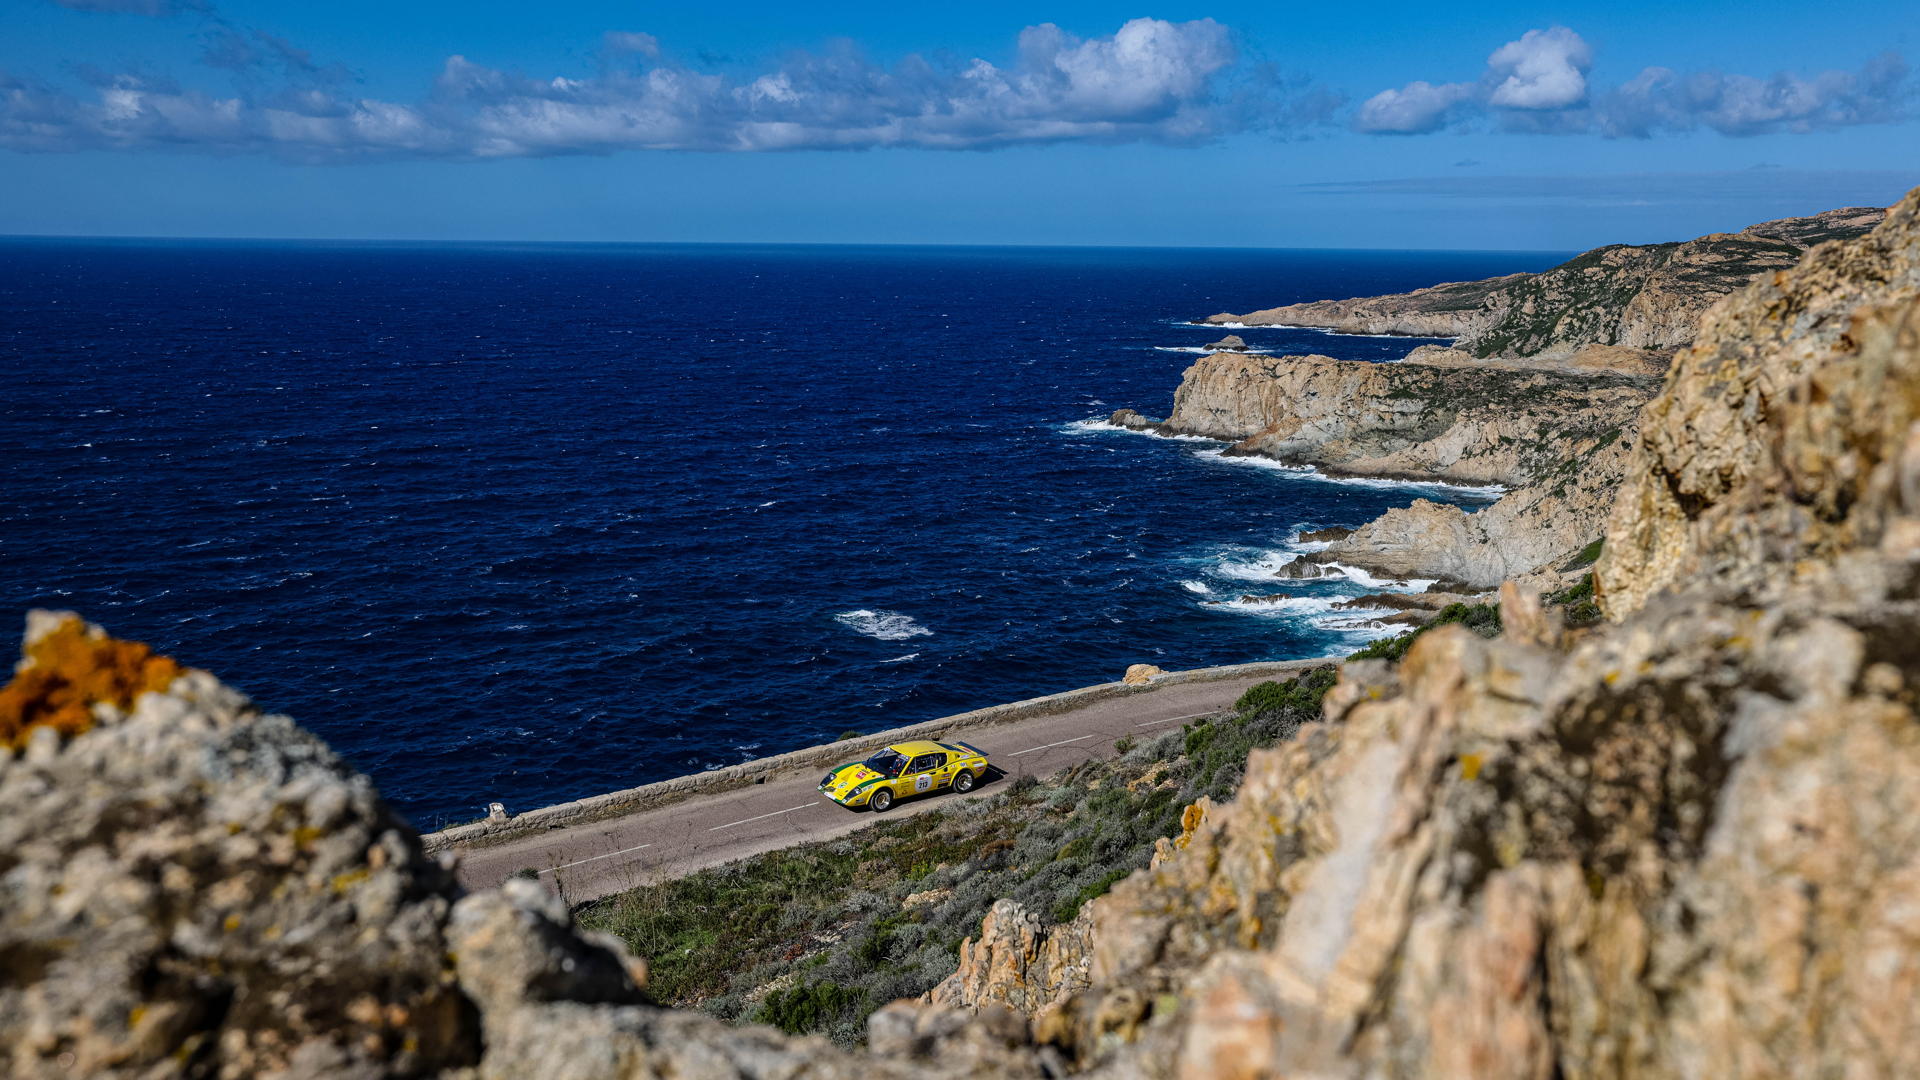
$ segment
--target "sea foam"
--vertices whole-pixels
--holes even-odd
[[[883,641],[899,641],[921,636],[931,636],[934,632],[919,624],[910,616],[895,612],[882,610],[859,609],[835,614],[834,619],[854,632]]]

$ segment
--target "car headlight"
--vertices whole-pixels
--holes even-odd
[[[821,782],[820,787],[824,790],[831,785],[834,777],[834,773],[830,773],[825,776]]]

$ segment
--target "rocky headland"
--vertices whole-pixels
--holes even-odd
[[[1885,213],[1879,208],[1844,208],[1812,216],[1760,223],[1733,234],[1713,234],[1687,241],[1645,245],[1611,245],[1591,250],[1544,272],[1433,286],[1402,294],[1289,305],[1238,315],[1221,312],[1200,321],[1228,326],[1302,326],[1352,333],[1454,338],[1456,348],[1476,358],[1533,358],[1535,362],[1568,361],[1611,366],[1663,365],[1668,354],[1691,341],[1704,311],[1718,300],[1762,275],[1794,266],[1809,248],[1827,241],[1857,237],[1877,225]]]
[[[1509,487],[1513,489],[1477,513],[1424,499],[1332,538],[1326,550],[1301,557],[1300,567],[1338,562],[1394,578],[1433,578],[1452,588],[1488,589],[1507,579],[1566,564],[1598,537],[1605,509],[1619,480],[1641,409],[1659,385],[1649,376],[1520,368],[1348,362],[1322,356],[1276,357],[1218,352],[1201,358],[1186,371],[1169,417],[1161,422],[1121,409],[1109,422],[1135,431],[1208,436],[1228,442],[1227,454],[1263,456],[1289,465],[1314,467],[1328,474]]]
[[[1706,309],[1750,281],[1793,265],[1817,244],[1859,238],[1886,217],[1880,209],[1848,208],[1679,243],[1601,247],[1546,272],[1443,285],[1399,295],[1298,305],[1208,322],[1306,325],[1369,333],[1416,333],[1455,337],[1454,346],[1419,346],[1398,364],[1353,364],[1319,356],[1273,358],[1221,351],[1204,357],[1185,372],[1171,415],[1162,423],[1125,410],[1113,422],[1139,430],[1211,436],[1233,442],[1230,453],[1258,454],[1335,473],[1458,483],[1498,483],[1512,490],[1478,513],[1423,499],[1374,519],[1305,562],[1346,564],[1394,578],[1434,578],[1450,589],[1489,589],[1516,577],[1547,589],[1564,586],[1593,562],[1578,556],[1596,543],[1636,435],[1641,406],[1651,397],[1674,349],[1691,341]]]

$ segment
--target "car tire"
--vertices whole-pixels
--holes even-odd
[[[893,793],[888,789],[882,788],[874,792],[869,802],[870,808],[877,813],[882,813],[886,811],[893,805],[894,799]]]
[[[976,777],[972,771],[963,769],[955,777],[952,783],[953,790],[962,794],[972,791],[976,785]]]

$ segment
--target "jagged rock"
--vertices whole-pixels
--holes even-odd
[[[179,667],[64,614],[32,614],[28,656],[0,698],[0,716],[25,742],[25,753],[0,748],[0,1074],[22,1077],[82,1076],[335,1078],[429,1076],[563,1080],[818,1078],[879,1080],[930,1075],[1040,1076],[1034,1048],[952,1036],[941,1060],[904,1062],[847,1054],[825,1043],[640,1004],[646,967],[612,938],[578,932],[560,901],[532,880],[463,898],[447,868],[423,855],[416,834],[382,803],[369,782],[285,717],[263,714],[207,673]]]
[[[1134,664],[1127,668],[1122,681],[1128,685],[1144,685],[1150,683],[1155,677],[1165,674],[1164,670],[1156,666],[1148,664]]]
[[[1246,350],[1246,342],[1237,335],[1228,335],[1204,347],[1210,351],[1223,352],[1240,352]]]
[[[0,1013],[0,1058],[8,1075],[135,1075],[188,1063],[202,1075],[424,1074],[478,1060],[478,1038],[439,936],[454,892],[450,875],[421,855],[415,835],[380,802],[369,783],[284,717],[264,716],[206,673],[177,669],[162,693],[149,688],[121,708],[95,701],[93,729],[62,740],[46,727],[37,751],[0,763]],[[35,643],[58,636],[108,641],[98,629],[65,615],[36,618]]]
[[[1162,423],[1145,416],[1133,409],[1124,408],[1114,411],[1110,416],[1108,422],[1113,425],[1133,430],[1146,430],[1158,427]]]
[[[1911,389],[1917,375],[1915,302],[1920,301],[1920,211],[1911,198],[1893,210],[1882,227],[1861,240],[1817,249],[1796,271],[1761,280],[1707,315],[1699,342],[1678,356],[1667,392],[1646,411],[1629,481],[1615,507],[1597,577],[1602,607],[1616,615],[1636,610],[1658,591],[1710,576],[1730,587],[1753,587],[1773,576],[1772,566],[1788,559],[1803,561],[1809,577],[1845,571],[1839,552],[1859,547],[1864,532],[1879,532],[1920,481],[1912,424],[1920,414],[1920,400]]]
[[[1313,558],[1304,555],[1282,564],[1273,574],[1274,578],[1284,580],[1310,580],[1338,576],[1337,571],[1331,571]]]
[[[1277,592],[1264,594],[1243,594],[1239,596],[1237,602],[1243,604],[1260,604],[1277,602],[1293,598],[1293,594],[1284,592]]]
[[[1657,372],[1668,354],[1692,340],[1703,312],[1717,300],[1753,280],[1794,265],[1809,248],[1823,242],[1860,236],[1878,224],[1885,212],[1876,208],[1845,208],[1813,216],[1756,224],[1737,234],[1713,234],[1684,242],[1640,246],[1612,245],[1592,250],[1540,274],[1517,274],[1472,282],[1443,284],[1403,294],[1291,305],[1242,315],[1219,314],[1202,321],[1214,323],[1305,326],[1355,333],[1457,338],[1455,347],[1476,357],[1553,357],[1609,367]],[[1584,361],[1576,359],[1586,346],[1617,346],[1630,352],[1590,354]],[[1417,363],[1456,363],[1458,359],[1429,353]]]
[[[1024,1015],[1032,1015],[1057,998],[1087,985],[1085,923],[1078,921],[1052,928],[1013,899],[998,900],[982,922],[978,936],[962,942],[957,972],[923,997],[934,1005],[964,1005],[973,1009],[996,1003]]]
[[[1354,529],[1338,526],[1333,526],[1314,530],[1304,530],[1298,533],[1297,539],[1302,542],[1330,542],[1344,539],[1353,533]]]

